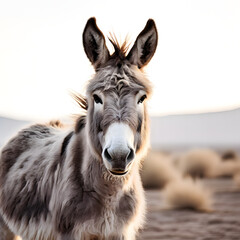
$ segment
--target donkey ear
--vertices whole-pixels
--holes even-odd
[[[154,54],[157,46],[158,36],[157,29],[154,20],[150,19],[149,19],[145,27],[142,31],[138,36],[134,44],[127,57],[127,58],[130,62],[131,63],[138,66],[138,68],[142,68],[143,66],[147,65],[149,61],[150,61]]]
[[[88,20],[85,27],[83,34],[83,44],[85,52],[95,69],[99,68],[99,67],[107,61],[109,57],[109,52],[106,46],[105,40],[104,36],[98,27],[96,23],[96,19],[93,17]]]

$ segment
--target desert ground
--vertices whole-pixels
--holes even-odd
[[[204,185],[208,187],[213,193],[213,204],[211,212],[198,212],[190,209],[168,210],[164,209],[164,206],[162,192],[158,190],[147,190],[146,195],[148,210],[145,228],[140,233],[139,240],[197,240],[240,240],[240,190],[236,185],[232,179],[224,178],[222,179],[208,179],[202,180]]]
[[[142,229],[138,238],[140,240],[191,240],[240,240],[240,162],[239,155],[233,152],[229,152],[222,156],[218,153],[209,149],[196,149],[185,153],[178,157],[166,155],[159,153],[151,153],[144,163],[142,176],[144,185],[146,189],[147,211],[146,223],[144,229]]]

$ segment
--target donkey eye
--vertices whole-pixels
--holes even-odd
[[[101,105],[103,103],[101,99],[98,95],[94,94],[93,93],[93,97],[96,104],[100,103]]]
[[[143,95],[138,101],[137,103],[139,104],[143,102],[147,97],[146,95]]]

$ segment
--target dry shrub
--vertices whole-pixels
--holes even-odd
[[[234,160],[238,160],[239,158],[238,153],[233,150],[227,150],[229,151],[225,151],[222,155],[222,157],[221,155],[223,161]]]
[[[240,188],[240,172],[238,172],[238,173],[234,175],[234,181],[236,185]]]
[[[182,172],[184,176],[201,177],[215,177],[217,173],[217,171],[220,161],[220,157],[217,153],[212,150],[208,149],[193,149],[188,152],[181,157],[181,159],[179,163],[179,167]]]
[[[232,150],[231,150],[224,152],[222,155],[222,160],[219,165],[218,168],[217,176],[220,177],[233,177],[238,173],[240,173],[240,159],[238,153]]]
[[[179,170],[180,166],[181,158],[182,160],[183,153],[175,152],[174,152],[170,154],[169,157],[170,160],[173,166]]]
[[[166,207],[172,209],[190,209],[198,211],[211,211],[211,196],[210,192],[201,185],[200,182],[194,181],[190,178],[187,178],[171,182],[167,185],[163,191],[163,195]]]
[[[172,181],[176,180],[180,178],[180,172],[175,169],[170,160],[168,156],[161,153],[150,151],[143,164],[143,167],[141,172],[141,176],[144,188],[162,188],[168,183]]]
[[[224,161],[220,162],[217,170],[217,176],[220,177],[235,177],[233,176],[240,172],[240,160],[227,160],[229,161]]]

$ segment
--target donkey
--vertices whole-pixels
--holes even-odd
[[[65,240],[100,240],[104,239],[113,240],[133,240],[144,221],[145,207],[144,193],[139,173],[140,164],[148,148],[148,118],[145,100],[151,95],[151,85],[143,72],[143,67],[150,61],[156,49],[158,36],[154,21],[150,18],[145,27],[138,36],[132,48],[129,52],[126,41],[121,46],[113,36],[110,40],[114,48],[114,53],[110,54],[106,46],[104,35],[97,26],[95,18],[90,18],[87,22],[83,34],[83,45],[87,56],[95,69],[95,76],[87,83],[86,98],[76,94],[75,98],[86,114],[79,116],[75,123],[75,127],[70,130],[65,130],[53,124],[34,125],[20,131],[17,136],[10,140],[2,150],[0,164],[0,212],[5,222],[12,232],[20,236],[25,240],[44,240],[48,239]]]

